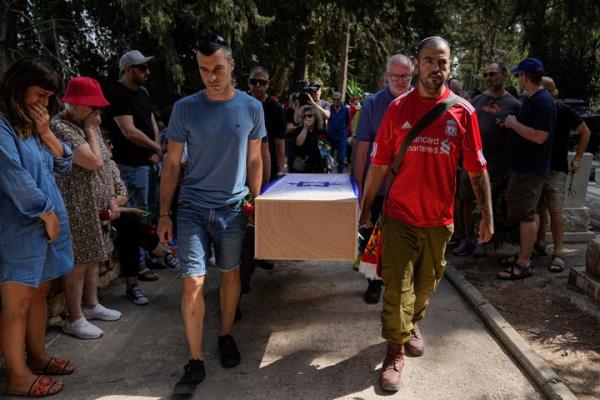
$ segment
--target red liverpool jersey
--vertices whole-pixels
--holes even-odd
[[[467,100],[461,100],[424,129],[413,141],[405,154],[397,176],[393,183],[384,208],[384,214],[416,227],[431,227],[447,225],[453,223],[454,200],[456,185],[457,168],[462,157],[463,168],[469,172],[480,172],[485,170],[486,162],[483,155],[479,128],[475,110]],[[392,165],[407,135],[415,124],[433,107],[448,97],[450,91],[447,87],[439,99],[426,99],[420,96],[416,88],[394,100],[389,106],[377,134],[371,157],[372,163],[380,165]]]

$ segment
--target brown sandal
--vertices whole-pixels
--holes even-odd
[[[50,396],[58,393],[63,390],[63,383],[55,380],[47,376],[37,376],[36,378],[27,391],[28,392],[19,392],[7,390],[5,392],[7,395],[12,396],[31,397],[33,398]]]
[[[75,366],[67,359],[60,358],[56,357],[51,357],[47,364],[43,367],[39,368],[29,367],[32,372],[37,375],[68,375],[72,374],[75,370]]]
[[[147,268],[145,268],[138,273],[138,279],[141,281],[156,281],[159,279],[159,275]]]

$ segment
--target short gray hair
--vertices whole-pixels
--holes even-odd
[[[391,56],[387,59],[386,66],[386,71],[389,70],[392,65],[397,64],[402,64],[408,67],[411,71],[411,73],[414,68],[414,65],[410,58],[403,54],[399,53]]]

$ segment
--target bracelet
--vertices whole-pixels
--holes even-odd
[[[159,218],[165,217],[169,217],[172,215],[168,214],[161,214],[160,213]]]

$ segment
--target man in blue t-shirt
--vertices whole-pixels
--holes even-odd
[[[526,58],[510,71],[517,77],[519,85],[527,96],[517,117],[509,115],[505,118],[504,126],[512,130],[507,139],[507,166],[509,170],[509,179],[507,192],[508,214],[509,220],[520,223],[520,248],[518,256],[510,264],[507,270],[499,273],[497,278],[507,280],[523,279],[532,276],[533,272],[530,260],[537,231],[536,214],[545,179],[550,169],[551,152],[556,119],[556,107],[552,97],[542,84],[543,68],[542,62],[535,58]]]
[[[334,92],[332,97],[333,103],[330,109],[330,115],[327,126],[329,139],[333,148],[335,148],[337,152],[337,173],[343,173],[346,159],[348,132],[348,125],[350,121],[349,111],[345,104],[342,101],[342,96],[340,92]]]
[[[173,240],[173,226],[169,212],[179,176],[184,145],[189,149],[185,175],[182,180],[178,202],[177,226],[178,248],[182,263],[182,275],[184,279],[181,307],[190,354],[190,358],[183,376],[175,386],[175,394],[191,394],[205,377],[204,356],[202,344],[205,307],[203,293],[207,262],[212,244],[215,250],[216,263],[221,273],[220,303],[221,311],[221,325],[218,343],[221,363],[225,368],[237,366],[240,362],[240,354],[231,333],[240,292],[240,279],[239,266],[244,230],[247,220],[242,208],[242,202],[249,192],[253,198],[259,194],[262,177],[261,141],[266,134],[262,104],[257,100],[233,87],[232,80],[234,62],[231,49],[221,36],[214,36],[200,40],[195,51],[201,77],[206,89],[175,102],[167,131],[168,151],[163,166],[160,193],[160,211],[158,233],[163,243]]]
[[[370,161],[368,155],[372,148],[378,130],[388,106],[395,98],[408,91],[413,74],[414,65],[410,58],[402,54],[396,54],[387,59],[385,78],[390,83],[381,90],[366,99],[360,112],[356,135],[353,143],[352,174],[356,180],[360,191],[362,194],[367,169]],[[368,279],[368,286],[363,297],[367,303],[378,303],[381,296],[382,282],[375,272],[371,273],[363,271]],[[374,223],[379,215],[383,202],[383,191],[380,192],[372,204],[371,213]],[[364,229],[365,241],[369,240],[370,232]]]

